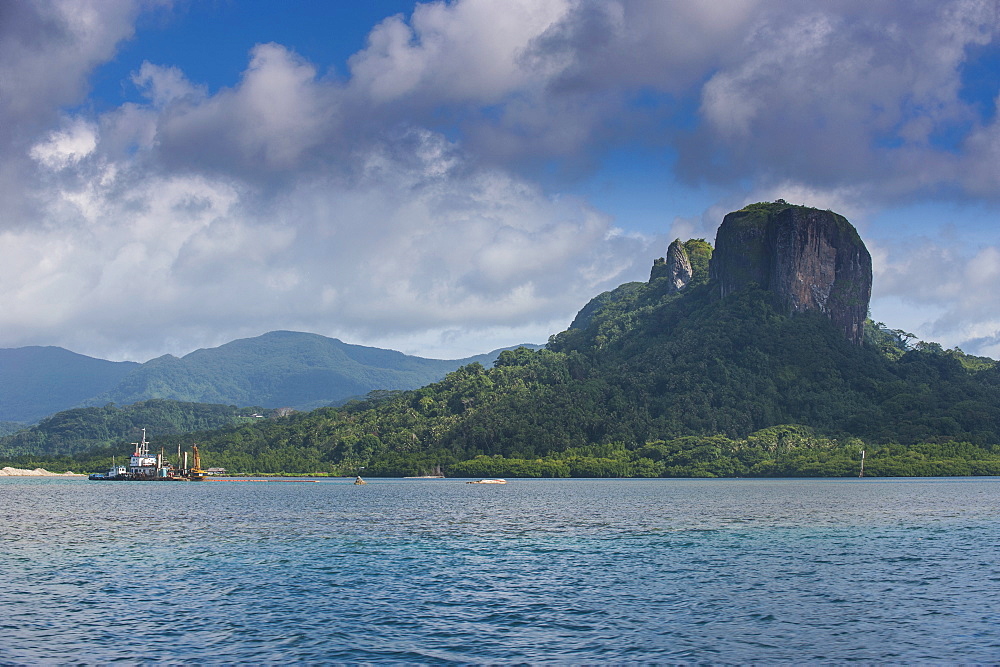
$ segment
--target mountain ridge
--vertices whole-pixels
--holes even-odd
[[[56,347],[0,348],[0,421],[29,423],[67,409],[116,403],[122,405],[152,399],[165,399],[198,403],[236,405],[258,405],[268,408],[288,407],[303,410],[336,403],[379,389],[412,389],[439,379],[449,372],[470,362],[490,362],[502,349],[467,358],[450,360],[428,359],[381,348],[357,345],[312,333],[278,330],[253,337],[233,340],[217,347],[197,349],[181,357],[166,354],[143,363],[105,361]]]
[[[140,365],[136,362],[117,362],[94,358],[54,346],[28,346],[17,348],[0,348],[0,422],[31,422],[77,404],[115,384]]]

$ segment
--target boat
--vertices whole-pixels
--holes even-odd
[[[112,480],[123,480],[128,479],[128,472],[126,466],[115,466],[114,463],[107,473],[94,473],[89,475],[88,479],[91,480],[101,481]]]
[[[494,479],[483,479],[472,481],[468,481],[467,484],[506,484],[507,482],[505,479],[498,478]]]
[[[146,439],[146,429],[143,427],[140,441],[132,444],[134,449],[127,466],[113,466],[105,473],[92,473],[87,479],[95,481],[203,481],[209,473],[201,468],[201,458],[197,445],[192,445],[193,455],[193,466],[188,467],[188,453],[184,452],[182,465],[180,448],[178,448],[178,460],[177,465],[168,461],[161,450],[160,454],[153,456],[149,450],[149,443]]]
[[[412,476],[404,476],[404,479],[444,479],[445,477],[441,469],[440,465],[436,465],[434,470],[432,474]]]

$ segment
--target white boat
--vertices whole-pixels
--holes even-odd
[[[467,482],[467,484],[506,484],[507,482],[505,479],[498,478],[494,479],[483,479],[472,481]]]
[[[431,474],[411,476],[404,476],[404,479],[441,479],[446,478],[442,471],[440,465],[436,465],[434,470]]]

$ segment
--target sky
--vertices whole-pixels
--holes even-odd
[[[545,343],[592,297],[625,282],[644,279],[673,238],[713,238],[725,214],[753,202],[779,199],[843,213],[858,229],[874,259],[872,318],[926,340],[1000,359],[1000,4],[994,0],[712,0],[457,0],[450,2],[298,0],[0,0],[0,347],[54,345],[105,359],[145,361],[277,330],[305,331],[428,357],[459,358],[522,342]]]

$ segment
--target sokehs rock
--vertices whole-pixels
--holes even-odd
[[[718,231],[710,266],[710,276],[716,282],[721,297],[754,284],[773,293],[781,307],[788,313],[816,311],[826,314],[843,332],[846,338],[855,344],[861,345],[871,292],[872,276],[871,257],[855,228],[842,216],[832,212],[779,202],[754,204],[727,215]]]

